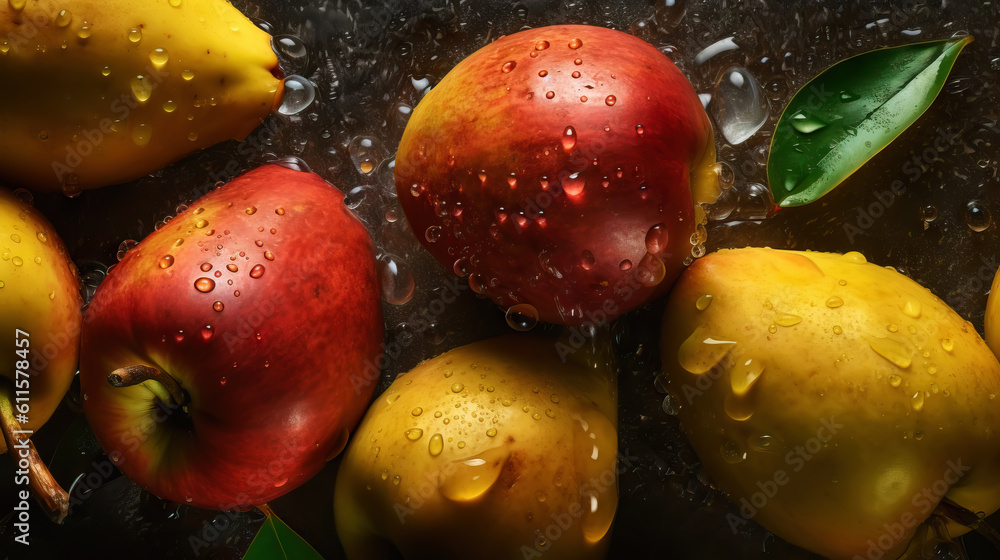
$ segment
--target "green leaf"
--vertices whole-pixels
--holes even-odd
[[[324,560],[321,556],[304,540],[268,509],[268,515],[245,554],[242,560]]]
[[[801,88],[789,102],[775,128],[767,168],[768,180],[776,202],[783,207],[799,206],[815,201],[834,188],[897,137],[929,107],[942,88],[961,50],[974,39],[970,35],[959,38],[914,44],[872,51],[846,59],[831,67]]]

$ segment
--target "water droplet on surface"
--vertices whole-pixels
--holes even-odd
[[[573,126],[568,126],[563,130],[562,141],[562,146],[564,150],[568,153],[572,151],[575,146],[577,142],[577,135],[575,130]]]
[[[529,304],[518,304],[510,307],[506,313],[506,320],[508,325],[513,329],[517,331],[528,331],[535,327],[538,321],[538,312],[536,308]]]
[[[409,266],[398,257],[390,254],[384,254],[378,261],[379,276],[382,295],[383,300],[393,305],[402,305],[408,302],[413,297],[415,285]]]
[[[18,256],[14,256],[11,260],[11,261],[14,266],[22,266],[23,264],[23,260],[22,258]]]
[[[675,416],[678,414],[680,406],[679,405],[676,398],[669,394],[666,394],[662,402],[662,408],[665,413],[671,416]]]
[[[136,100],[140,102],[146,102],[150,97],[152,92],[153,86],[149,79],[142,75],[138,75],[130,80],[131,90]]]
[[[161,67],[167,63],[169,59],[169,55],[168,51],[162,48],[157,48],[150,52],[149,57],[150,61],[157,67]]]
[[[810,134],[826,127],[827,123],[818,117],[810,115],[802,111],[799,111],[791,116],[791,124],[794,129],[803,134]]]
[[[919,318],[921,315],[921,304],[917,301],[912,299],[908,299],[904,304],[902,308],[903,313],[908,316],[912,318]]]
[[[443,436],[439,433],[435,433],[430,437],[428,444],[428,451],[431,456],[437,456],[442,452],[443,448]]]
[[[139,28],[131,28],[128,33],[128,40],[133,43],[139,43],[142,39],[142,34]]]
[[[412,441],[416,441],[420,439],[423,434],[423,430],[419,428],[413,428],[405,431],[405,436],[408,440]]]
[[[605,99],[605,102],[607,106],[613,106],[615,105],[617,101],[616,96],[612,95],[608,95]]]
[[[548,41],[543,40],[536,43],[534,48],[536,49],[534,50],[540,51],[545,50],[549,48],[550,44]]]
[[[897,366],[904,369],[910,367],[912,351],[905,343],[889,338],[873,337],[869,337],[868,340],[870,346],[876,353],[885,358]]]
[[[720,452],[723,459],[730,464],[737,464],[743,462],[746,458],[746,453],[740,449],[736,443],[730,440],[728,440],[720,446]]]
[[[947,352],[950,353],[954,350],[954,345],[953,341],[949,338],[945,338],[940,340],[942,348]]]
[[[223,302],[219,301],[217,301],[213,303],[213,309],[217,312],[221,312],[224,310],[224,306]]]
[[[731,67],[724,72],[715,86],[710,107],[711,114],[726,140],[731,144],[736,145],[745,141],[755,134],[767,120],[770,114],[770,107],[768,99],[756,78],[743,67]]]
[[[503,73],[509,73],[515,69],[517,64],[515,61],[508,61],[502,65],[501,69]]]
[[[251,270],[249,274],[250,277],[256,279],[261,277],[265,273],[265,269],[263,265],[257,264]]]
[[[635,127],[635,128],[636,133],[641,136],[645,133],[643,125],[639,124]]]
[[[709,307],[712,302],[713,298],[712,294],[704,294],[697,299],[695,305],[699,311],[703,311]]]
[[[585,179],[580,176],[580,171],[566,175],[562,180],[562,186],[564,191],[567,195],[575,197],[581,195],[585,187]]]
[[[186,69],[182,71],[182,77],[185,81],[189,81],[193,79],[194,75],[194,72],[190,70]]]
[[[147,145],[150,141],[152,133],[152,127],[144,123],[142,123],[132,129],[132,141],[138,146],[143,147]]]
[[[453,393],[459,393],[464,389],[464,385],[461,383],[453,383],[450,388]]]
[[[632,268],[632,264],[631,260],[627,259],[625,259],[619,263],[619,269],[623,271],[627,271],[631,269]]]
[[[435,243],[440,239],[442,230],[440,226],[430,226],[425,230],[424,235],[425,239],[430,243]]]
[[[778,325],[784,327],[790,327],[798,324],[802,321],[802,317],[792,314],[784,313],[780,313],[776,315],[775,322]]]
[[[215,287],[215,281],[210,278],[203,277],[196,280],[194,284],[195,288],[200,292],[205,293],[211,292]]]
[[[294,115],[299,113],[313,103],[316,94],[315,88],[309,80],[301,76],[292,74],[284,79],[284,97],[278,112],[283,115]]]
[[[200,332],[203,341],[208,341],[214,336],[214,331],[212,326],[203,326]]]
[[[661,222],[651,227],[647,232],[645,238],[645,243],[647,251],[655,255],[663,254],[667,252],[670,237],[669,230],[665,224]]]
[[[498,446],[473,456],[453,461],[447,469],[443,469],[439,488],[441,493],[446,499],[456,502],[465,502],[473,500],[483,495],[494,485],[510,456],[510,452],[507,446]]]
[[[921,411],[924,405],[925,400],[924,391],[918,391],[911,397],[911,406],[914,411]]]
[[[552,99],[556,96],[555,95],[554,91],[547,91],[545,95],[546,98],[548,99]]]
[[[174,263],[175,258],[171,255],[164,255],[160,260],[158,264],[161,269],[165,269],[171,267]]]
[[[678,363],[685,370],[693,374],[700,374],[708,372],[711,368],[717,364],[738,344],[734,341],[721,340],[711,337],[705,327],[699,325],[678,349]]]
[[[967,203],[965,215],[967,225],[973,232],[982,232],[989,228],[992,222],[990,211],[979,201],[974,200]]]
[[[752,387],[756,384],[764,371],[765,367],[763,363],[758,360],[748,359],[744,363],[733,368],[730,372],[731,389],[734,394],[741,396],[747,394]]]
[[[67,27],[71,23],[73,15],[66,9],[61,9],[58,13],[55,19],[55,25],[60,28]]]
[[[584,45],[583,44],[582,40],[578,38],[575,38],[570,41],[568,45],[570,49],[574,49],[575,50],[580,48]]]
[[[830,298],[826,302],[826,306],[830,308],[836,308],[841,307],[844,303],[843,299],[839,297],[835,296]]]

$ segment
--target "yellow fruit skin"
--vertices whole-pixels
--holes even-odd
[[[985,341],[995,355],[1000,356],[1000,269],[995,275],[987,302],[984,320]]]
[[[19,200],[9,191],[0,187],[0,311],[0,374],[3,378],[0,382],[12,387],[15,380],[22,381],[24,376],[17,376],[15,366],[22,358],[16,354],[15,337],[15,329],[27,332],[29,343],[29,421],[22,429],[37,430],[49,419],[69,387],[77,368],[82,316],[78,274],[75,266],[69,258],[64,245],[51,225],[37,210]],[[0,437],[0,454],[6,451],[5,441]]]
[[[946,489],[947,496],[971,511],[993,513],[1000,504],[1000,447],[995,440],[1000,429],[1000,365],[971,325],[923,287],[895,271],[868,263],[857,252],[845,255],[760,249],[723,250],[698,260],[685,272],[670,297],[663,324],[663,366],[670,376],[669,390],[680,405],[679,419],[709,474],[738,505],[755,498],[763,506],[746,510],[757,522],[788,541],[831,558],[867,557],[875,551],[888,560],[902,554],[920,522],[927,518]],[[950,524],[953,537],[968,529]],[[743,515],[727,518],[738,529]],[[768,498],[758,483],[777,491]]]
[[[163,167],[195,151],[228,139],[243,139],[266,117],[280,98],[282,82],[271,73],[278,67],[269,37],[226,1],[180,0],[176,8],[167,0],[27,0],[25,7],[15,11],[7,1],[0,2],[0,72],[5,84],[0,94],[0,181],[48,192],[64,189],[67,193],[130,181]],[[156,48],[166,52],[166,62]],[[185,80],[185,70],[194,74]]]
[[[394,559],[393,545],[405,559],[532,558],[585,560],[603,558],[610,540],[610,527],[617,505],[617,404],[614,375],[606,370],[561,362],[551,340],[522,336],[509,336],[466,345],[424,362],[398,379],[375,402],[353,436],[340,468],[334,498],[337,529],[349,558],[361,560]],[[433,434],[441,434],[441,451],[434,456]],[[406,431],[416,428],[423,432],[412,441]],[[482,482],[471,482],[481,468]]]

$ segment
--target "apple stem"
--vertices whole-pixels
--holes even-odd
[[[940,516],[965,526],[973,530],[985,538],[998,550],[1000,550],[1000,534],[980,516],[946,497],[944,497],[936,508],[935,513]]]
[[[165,403],[172,401],[180,406],[184,406],[187,401],[183,390],[178,382],[171,376],[154,367],[143,365],[133,365],[114,370],[107,378],[109,384],[116,388],[127,387],[142,384],[151,391]]]
[[[16,418],[12,403],[9,387],[3,386],[0,390],[0,426],[9,453],[17,466],[22,460],[27,461],[28,481],[29,486],[36,499],[51,520],[58,524],[63,522],[68,513],[69,495],[55,479],[41,458],[34,445]]]

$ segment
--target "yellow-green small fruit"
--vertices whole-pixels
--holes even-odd
[[[526,558],[593,560],[604,558],[617,505],[617,449],[615,376],[613,370],[560,361],[554,341],[526,336],[507,336],[463,346],[427,361],[400,377],[376,401],[355,433],[341,464],[334,497],[337,530],[349,558],[358,560],[405,559]]]

